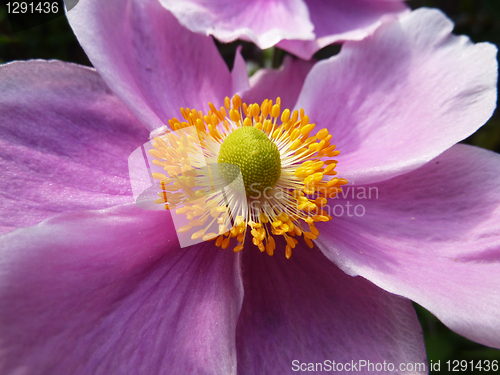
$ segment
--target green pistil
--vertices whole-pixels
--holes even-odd
[[[278,148],[267,136],[263,131],[251,126],[245,126],[233,131],[224,141],[220,148],[218,159],[218,163],[224,163],[231,164],[226,166],[222,165],[221,170],[223,176],[229,184],[237,177],[241,171],[245,187],[246,194],[250,196],[254,196],[258,195],[265,190],[274,186],[280,178],[281,170],[281,160]],[[235,164],[239,169],[230,167]]]

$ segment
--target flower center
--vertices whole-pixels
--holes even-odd
[[[241,172],[245,187],[246,194],[249,196],[256,196],[260,193],[275,186],[281,175],[281,161],[279,149],[268,137],[263,131],[253,127],[242,127],[237,129],[228,135],[220,147],[218,158],[218,163],[230,164],[228,167],[221,165],[221,173],[228,183],[233,182],[238,175],[239,170]],[[238,172],[238,168],[231,168],[231,164],[240,167]]]
[[[282,236],[286,242],[284,253],[289,259],[300,238],[311,248],[320,231],[315,227],[317,222],[332,220],[327,203],[329,198],[335,197],[347,180],[335,177],[337,161],[332,159],[340,153],[330,142],[332,138],[327,129],[322,129],[311,135],[316,125],[310,123],[303,110],[291,112],[288,108],[281,112],[280,97],[274,103],[267,99],[260,105],[256,103],[246,105],[236,94],[231,101],[227,96],[220,111],[210,102],[210,109],[206,115],[196,109],[182,108],[183,123],[175,118],[169,120],[171,131],[158,130],[151,134],[154,139],[149,153],[154,159],[151,163],[162,172],[152,172],[152,177],[160,181],[159,199],[155,201],[178,215],[184,215],[189,222],[176,229],[178,233],[190,234],[192,240],[215,241],[215,245],[223,249],[229,248],[231,242],[239,242],[232,249],[236,252],[243,250],[246,234],[251,235],[253,244],[261,251],[273,255],[276,248],[275,236]]]

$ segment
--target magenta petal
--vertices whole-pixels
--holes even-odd
[[[487,43],[473,44],[466,38],[450,35],[454,25],[438,10],[420,9],[396,21],[383,25],[371,36],[360,42],[346,42],[340,54],[315,65],[308,75],[296,107],[303,107],[311,122],[316,123],[319,128],[327,127],[333,135],[332,141],[341,152],[337,169],[339,175],[357,184],[371,183],[393,177],[417,168],[477,130],[490,117],[496,106],[497,63],[495,46]]]
[[[237,48],[233,68],[231,73],[232,79],[232,93],[241,93],[246,91],[250,88],[250,84],[245,61],[241,54],[241,46]]]
[[[56,61],[32,61],[7,64],[0,67],[0,167],[1,172],[0,188],[2,192],[0,222],[0,234],[16,228],[35,224],[57,213],[103,208],[132,201],[128,172],[127,157],[138,145],[147,140],[148,132],[111,91],[93,69]]]
[[[176,19],[155,0],[88,0],[79,2],[77,6],[68,12],[68,19],[81,44],[95,67],[109,86],[144,124],[150,130],[161,127],[171,118],[180,116],[180,107],[187,107],[205,111],[208,107],[208,102],[212,102],[217,106],[223,105],[224,96],[232,96],[233,90],[232,77],[211,38],[192,33],[180,26]]]
[[[360,40],[369,35],[384,22],[406,10],[407,9],[403,1],[371,0],[305,0],[308,7],[311,21],[314,25],[315,40],[283,40],[277,46],[304,59],[310,59],[315,52],[324,47],[335,42],[353,40]]]
[[[281,97],[281,109],[289,108],[292,111],[302,88],[305,78],[313,66],[316,61],[306,61],[295,59],[290,56],[286,56],[284,60],[283,65],[279,70],[269,69],[261,69],[254,74],[250,80],[251,89],[242,95],[242,99],[247,103],[257,103],[260,105],[264,99],[269,99],[275,101],[277,97]]]
[[[192,31],[208,35],[212,35],[223,42],[230,42],[240,38],[253,42],[262,49],[270,48],[283,39],[310,39],[314,38],[313,27],[309,19],[307,7],[302,0],[214,0],[209,1],[203,0],[160,0],[163,6],[174,14],[183,25]]]
[[[426,363],[425,349],[420,326],[410,301],[383,291],[363,278],[348,276],[325,258],[317,248],[312,249],[299,245],[294,249],[291,259],[284,258],[283,240],[273,257],[253,251],[245,252],[242,259],[245,295],[237,329],[238,375],[293,374],[293,361],[308,362],[319,362],[334,360],[339,363],[349,363],[364,360],[373,363],[391,362],[397,367],[401,362]],[[366,374],[366,369],[357,368],[356,374]],[[423,369],[420,373],[428,373]]]
[[[30,228],[25,228],[3,236],[0,245],[0,373],[5,374],[51,374],[56,375],[87,374],[236,374],[235,330],[242,299],[239,259],[233,252],[222,251],[211,243],[183,249],[179,247],[168,212],[139,210],[134,204],[106,210],[62,215]]]
[[[363,276],[387,291],[410,298],[425,307],[456,332],[482,344],[500,348],[500,321],[498,317],[500,306],[500,156],[495,153],[466,145],[457,145],[416,171],[378,184],[372,188],[370,199],[364,199],[361,187],[356,188],[354,195],[344,187],[345,198],[331,201],[331,205],[343,206],[344,216],[338,206],[333,223],[324,225],[317,242],[328,258],[335,262],[347,272]],[[367,198],[370,190],[368,186],[363,188]],[[346,209],[348,202],[351,206],[349,215]],[[354,211],[359,204],[356,215]]]

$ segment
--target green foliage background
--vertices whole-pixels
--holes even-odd
[[[65,18],[61,17],[47,23],[22,32],[13,33],[6,16],[6,7],[0,6],[0,63],[37,58],[44,59],[57,59],[85,65],[91,65],[72,32]],[[468,35],[474,42],[488,41],[500,47],[500,0],[411,0],[407,2],[413,9],[424,6],[439,8],[449,16],[456,24],[455,33]],[[500,350],[489,348],[470,341],[452,332],[421,306],[415,305],[424,333],[429,361],[436,362],[441,361],[441,374],[447,373],[445,362],[449,360],[500,360]],[[500,152],[500,116],[497,111],[486,125],[463,142],[499,152]],[[262,66],[278,66],[283,56],[283,51],[273,50],[260,51],[249,43],[243,43],[243,53],[245,58],[255,63],[255,69]],[[217,45],[230,66],[237,43],[227,45]],[[339,46],[333,46],[317,53],[316,58],[325,58],[339,51]]]

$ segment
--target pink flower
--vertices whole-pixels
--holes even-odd
[[[303,59],[310,59],[315,52],[332,43],[350,40],[361,40],[372,32],[384,22],[402,13],[408,9],[401,0],[275,0],[271,1],[253,0],[228,1],[224,0],[211,1],[203,0],[160,0],[161,4],[175,15],[181,24],[191,31],[213,36],[224,43],[240,39],[251,41],[264,50],[275,45]]]
[[[453,25],[438,11],[420,10],[385,25],[361,42],[346,42],[340,54],[317,64],[289,59],[281,71],[263,70],[248,81],[243,60],[238,56],[230,74],[210,38],[186,31],[157,1],[81,1],[67,16],[97,71],[67,63],[38,61],[9,63],[0,68],[2,230],[0,245],[0,373],[5,374],[292,374],[294,363],[333,361],[344,364],[362,361],[393,363],[397,372],[399,364],[426,362],[421,332],[410,298],[423,305],[458,333],[489,346],[500,347],[500,328],[496,313],[499,309],[500,199],[499,183],[500,157],[495,153],[456,143],[474,132],[487,120],[495,108],[497,68],[495,47],[450,35]],[[168,212],[140,210],[132,201],[126,160],[131,152],[147,140],[149,133],[178,115],[180,106],[206,110],[209,101],[220,107],[225,97],[240,92],[246,102],[281,96],[283,108],[304,108],[312,121],[329,130],[340,150],[338,172],[353,184],[336,200],[329,204],[343,206],[346,213],[318,227],[321,233],[312,250],[300,240],[290,260],[284,257],[285,242],[277,237],[274,257],[262,254],[250,243],[238,254],[215,247],[211,242],[180,249]],[[362,189],[377,188],[378,196],[359,198]],[[364,205],[364,215],[353,207],[347,215],[347,204]],[[352,373],[367,373],[365,367]]]

